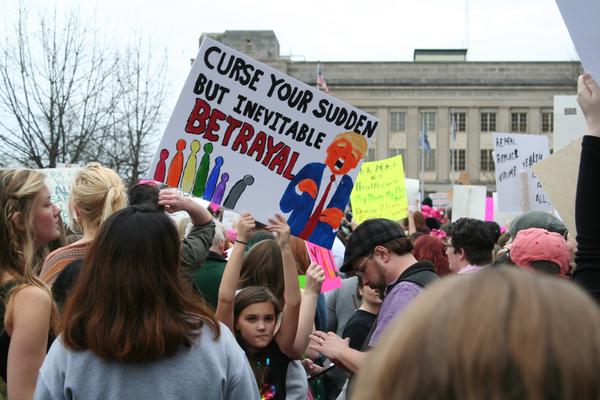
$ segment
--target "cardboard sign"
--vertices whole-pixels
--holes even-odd
[[[149,171],[150,177],[229,209],[251,212],[257,220],[264,223],[277,212],[286,214],[293,235],[330,249],[356,178],[370,141],[374,139],[378,122],[376,118],[336,99],[247,56],[206,37],[202,43]]]
[[[464,185],[453,185],[452,216],[452,223],[462,217],[473,218],[481,220],[485,220],[486,202],[486,186]]]
[[[325,273],[325,279],[321,288],[321,292],[324,293],[332,290],[341,287],[342,282],[341,278],[337,274],[337,268],[333,254],[331,250],[315,245],[309,242],[306,242],[310,260],[320,265],[323,269]]]
[[[51,201],[61,209],[61,217],[64,224],[69,224],[69,201],[70,191],[76,175],[79,172],[80,168],[50,168],[46,169],[38,169],[37,171],[47,176],[45,181],[49,189],[51,196]]]
[[[548,137],[544,135],[536,135],[501,133],[494,133],[494,157],[499,210],[505,212],[522,212],[532,210],[546,211],[551,212],[553,209],[548,198],[544,192],[532,169],[533,165],[549,155]]]
[[[533,167],[535,173],[541,184],[573,238],[576,238],[575,213],[575,200],[579,169],[579,163],[581,152],[581,145],[582,139],[579,139],[559,151],[554,153],[538,163]]]
[[[351,195],[353,217],[358,224],[370,218],[385,218],[396,221],[406,217],[408,204],[405,183],[402,156],[396,156],[388,159],[371,162],[364,162],[358,176]]]
[[[597,44],[600,39],[600,24],[598,24],[598,17],[600,14],[600,3],[596,0],[556,0],[559,9],[584,68],[588,72],[598,81],[600,80],[600,54],[597,48]]]

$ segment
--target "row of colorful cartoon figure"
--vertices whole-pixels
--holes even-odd
[[[169,164],[168,174],[166,164],[170,153],[168,149],[164,148],[160,151],[160,156],[155,169],[154,176],[155,181],[163,182],[172,187],[180,188],[185,192],[204,199],[214,204],[221,205],[226,190],[229,177],[229,173],[221,171],[224,161],[222,156],[215,157],[215,166],[210,171],[211,154],[214,146],[210,143],[206,143],[203,148],[204,153],[197,167],[197,155],[201,147],[199,140],[190,141],[190,154],[184,166],[184,152],[187,142],[183,139],[179,139],[176,143],[176,152]],[[233,209],[246,187],[254,184],[254,176],[246,175],[232,186],[222,205],[227,208]]]

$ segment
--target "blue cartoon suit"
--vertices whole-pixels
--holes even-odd
[[[286,213],[292,211],[287,221],[291,229],[291,234],[302,238],[325,248],[331,248],[337,229],[325,222],[318,221],[312,232],[302,234],[312,214],[316,203],[320,202],[325,190],[319,187],[326,167],[324,163],[309,163],[302,168],[290,182],[280,201],[280,209]],[[348,175],[333,175],[336,179],[330,189],[335,191],[326,207],[327,209],[334,208],[344,211],[353,187],[353,180]],[[311,180],[317,188],[316,198],[312,197],[310,193],[303,191],[298,192],[296,188],[303,180]],[[329,182],[323,182],[326,188]]]

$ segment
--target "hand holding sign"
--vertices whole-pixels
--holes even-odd
[[[306,281],[305,290],[309,291],[317,295],[321,292],[321,288],[323,283],[325,279],[325,272],[323,268],[315,262],[311,262],[311,263],[307,270],[306,275]]]
[[[590,135],[600,136],[600,88],[590,74],[586,74],[580,75],[578,81],[577,100],[584,114]]]

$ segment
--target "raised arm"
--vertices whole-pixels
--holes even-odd
[[[596,173],[600,168],[600,88],[588,73],[579,77],[577,99],[585,117],[588,130],[588,135],[583,138],[576,197],[575,212],[578,248],[575,259],[577,266],[572,278],[577,282],[595,298],[600,303],[600,232],[597,228],[600,218],[600,209],[596,202],[599,192]]]
[[[278,236],[278,241],[281,248],[283,261],[284,277],[284,304],[280,329],[278,331],[275,338],[282,352],[294,359],[294,343],[297,332],[301,297],[295,260],[292,253],[290,243],[290,228],[285,219],[282,215],[278,214],[274,218],[269,219],[268,231],[275,232]]]
[[[163,206],[167,212],[172,213],[179,211],[184,211],[188,214],[193,225],[204,225],[212,221],[213,217],[207,209],[190,197],[183,196],[177,189],[169,188],[168,189],[164,189],[159,192],[159,197],[158,204]]]
[[[315,314],[318,300],[322,284],[325,279],[325,273],[322,267],[313,262],[306,271],[306,285],[301,301],[298,328],[293,348],[293,354],[294,358],[299,358],[304,354],[309,342],[309,335],[313,332]]]
[[[217,319],[229,327],[232,332],[234,332],[234,312],[235,292],[237,288],[246,245],[251,233],[255,228],[255,219],[248,213],[242,213],[237,224],[237,236],[231,254],[224,270],[218,294],[218,301],[216,313]]]

